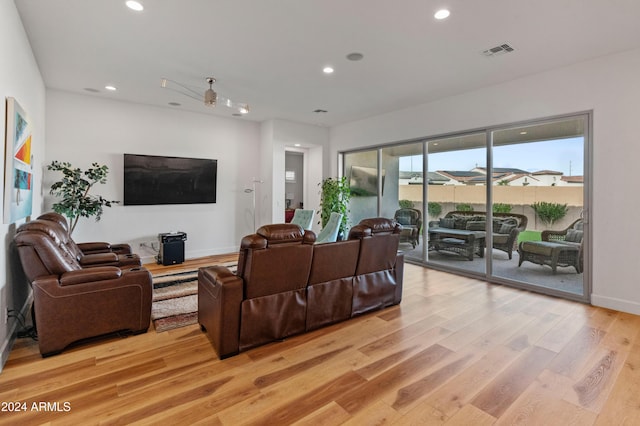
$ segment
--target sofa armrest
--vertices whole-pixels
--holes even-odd
[[[97,266],[101,265],[118,263],[118,255],[114,253],[108,252],[106,253],[99,253],[89,254],[82,256],[79,260],[80,265],[83,267],[88,267]]]
[[[149,328],[152,299],[152,280],[150,272],[144,268],[121,269],[116,267],[100,267],[87,270],[68,271],[60,277],[53,275],[39,277],[32,282],[35,314],[38,332],[40,350],[43,355],[59,352],[69,344],[78,340],[123,330],[127,330],[137,333],[145,331]],[[96,281],[87,281],[90,277]]]
[[[542,231],[541,236],[541,240],[544,241],[564,241],[565,239],[567,230],[566,229],[564,230],[557,231],[551,230],[546,230]]]
[[[109,253],[111,252],[122,255],[123,254],[131,254],[132,252],[131,246],[128,244],[111,244],[107,242],[86,242],[82,243],[78,243],[76,244],[81,251],[85,255],[100,253]]]
[[[61,286],[90,283],[98,281],[111,280],[120,278],[122,275],[121,269],[113,266],[104,266],[102,267],[97,267],[86,269],[70,271],[65,273],[60,277],[59,282]]]
[[[111,252],[111,245],[106,242],[85,242],[83,243],[75,243],[78,247],[84,254],[101,253],[106,253]]]
[[[203,330],[208,334],[219,357],[221,359],[237,354],[239,350],[240,324],[240,315],[241,305],[244,298],[243,285],[243,280],[231,272],[228,268],[221,266],[214,266],[200,269],[198,275],[198,320]]]

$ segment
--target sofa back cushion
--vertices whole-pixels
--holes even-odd
[[[349,239],[361,239],[360,253],[356,270],[356,276],[373,272],[392,269],[395,265],[399,243],[399,236],[401,229],[401,225],[391,219],[383,218],[364,219],[351,229],[349,235]]]
[[[310,272],[315,236],[314,232],[302,230],[300,226],[293,224],[276,224],[261,227],[255,234],[244,237],[241,244],[238,267],[238,276],[243,277],[245,299],[249,299],[305,288],[307,284]]]
[[[360,240],[347,240],[338,242],[313,246],[314,250],[310,274],[308,283],[311,285],[330,281],[341,278],[351,277],[355,274],[360,248]]]
[[[61,227],[49,221],[41,220],[33,220],[22,225],[16,230],[15,241],[25,273],[31,282],[38,277],[49,275],[61,275],[65,272],[82,269],[75,255],[71,252],[66,244],[67,234],[61,231]]]

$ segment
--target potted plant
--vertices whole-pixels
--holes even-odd
[[[348,207],[351,194],[346,177],[339,178],[326,178],[319,184],[321,187],[321,196],[320,207],[321,225],[324,229],[329,219],[332,212],[343,214],[338,235],[343,237],[346,232],[348,224]]]
[[[68,217],[70,226],[69,235],[74,231],[80,217],[87,217],[95,216],[96,221],[100,220],[104,207],[110,207],[119,201],[108,200],[99,195],[90,195],[89,192],[96,183],[105,184],[109,167],[96,163],[92,163],[91,167],[84,171],[79,168],[73,168],[71,164],[67,162],[52,161],[47,167],[48,170],[57,171],[63,174],[62,180],[53,183],[50,190],[51,195],[61,197],[61,201],[54,203],[52,207],[54,211]]]

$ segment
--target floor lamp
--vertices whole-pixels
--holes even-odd
[[[251,188],[247,188],[243,191],[246,193],[251,193],[252,195],[253,220],[253,231],[251,232],[255,232],[257,228],[256,219],[256,184],[259,183],[263,183],[263,181],[262,180],[258,180],[254,178],[252,181],[252,186]]]

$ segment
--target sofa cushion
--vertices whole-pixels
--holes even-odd
[[[581,230],[572,229],[568,229],[565,237],[565,241],[570,242],[578,243],[582,242],[583,235],[583,231]]]
[[[486,228],[486,221],[482,220],[471,220],[466,223],[466,228],[467,230],[476,231],[484,231]]]
[[[503,222],[500,227],[497,233],[502,234],[509,234],[512,230],[516,228],[516,225],[511,223],[505,222]]]
[[[455,227],[455,219],[453,218],[448,218],[444,217],[446,218],[440,218],[439,221],[439,226],[443,228],[447,228],[452,229]]]

